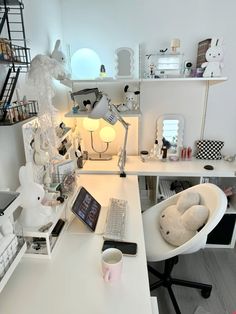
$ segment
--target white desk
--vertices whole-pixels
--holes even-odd
[[[103,206],[107,206],[109,197],[116,197],[128,200],[129,208],[127,215],[127,240],[138,242],[138,253],[136,257],[124,257],[124,265],[121,281],[112,284],[104,282],[101,274],[100,261],[103,240],[101,236],[90,233],[81,235],[65,232],[51,261],[26,259],[21,262],[0,295],[0,314],[7,314],[107,314],[128,314],[132,313],[139,314],[152,314],[150,296],[142,225],[137,176],[130,176],[126,177],[99,175],[89,176],[81,175],[79,180],[81,185],[85,186]]]
[[[199,177],[203,176],[210,177],[235,177],[236,169],[236,162],[227,162],[223,160],[201,160],[193,158],[191,161],[184,161],[170,162],[172,161],[163,162],[159,160],[147,160],[146,162],[142,162],[139,156],[127,156],[127,159],[125,167],[125,172],[127,175],[156,176],[194,176]],[[119,174],[119,169],[117,165],[118,160],[117,156],[113,156],[112,160],[106,161],[93,161],[87,160],[84,165],[83,169],[79,169],[79,173],[88,174]],[[215,169],[210,171],[203,168],[207,164],[211,164]]]

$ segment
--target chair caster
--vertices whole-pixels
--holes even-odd
[[[211,293],[211,289],[202,289],[201,292],[201,296],[206,299],[210,297]]]

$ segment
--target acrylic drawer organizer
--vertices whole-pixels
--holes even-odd
[[[21,259],[24,254],[26,250],[26,244],[24,239],[22,235],[11,234],[11,235],[6,236],[4,240],[4,244],[2,241],[0,248],[0,293],[3,288]],[[4,245],[4,249],[1,250],[1,249]]]
[[[53,208],[53,214],[50,219],[50,221],[52,224],[48,230],[42,232],[38,230],[40,228],[29,227],[25,227],[23,230],[25,240],[27,244],[27,248],[26,252],[25,257],[42,258],[51,258],[54,250],[62,233],[65,228],[67,219],[65,210],[66,206],[65,202],[60,205]],[[59,219],[62,219],[65,223],[61,231],[57,236],[53,235],[53,231]]]
[[[5,104],[4,106],[0,106],[0,124],[1,126],[8,125],[12,125],[30,118],[37,115],[38,111],[38,102],[34,100],[31,100],[24,104],[21,101],[20,104],[14,103],[13,104],[13,105],[8,106]]]

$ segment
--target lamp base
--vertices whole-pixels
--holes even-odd
[[[94,161],[107,161],[112,159],[112,156],[111,155],[101,154],[97,154],[95,155],[91,155],[89,156],[89,160]]]

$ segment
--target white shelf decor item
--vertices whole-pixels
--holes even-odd
[[[131,48],[125,47],[120,47],[122,48],[118,48],[115,52],[115,62],[116,78],[119,79],[125,79],[123,78],[129,79],[134,77],[134,52]]]

